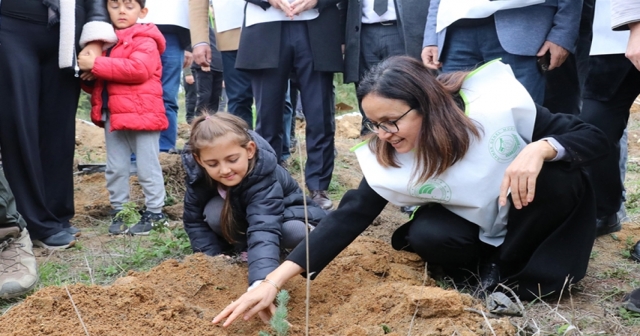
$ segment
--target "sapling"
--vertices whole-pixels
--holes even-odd
[[[137,205],[133,202],[127,202],[123,204],[123,208],[117,213],[115,217],[123,221],[128,228],[135,224],[139,222],[141,218],[141,215],[137,209]]]
[[[276,310],[270,321],[270,325],[275,332],[275,336],[287,336],[290,326],[286,319],[288,314],[288,310],[287,305],[290,298],[289,293],[285,290],[281,290],[276,297]],[[258,336],[270,336],[269,332],[260,331]]]

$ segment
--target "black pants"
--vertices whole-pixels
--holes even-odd
[[[52,28],[0,15],[0,145],[5,173],[16,199],[18,210],[25,217],[32,239],[41,239],[57,233],[70,225],[69,221],[74,215],[73,163],[75,139],[75,117],[80,91],[80,81],[71,71],[58,69],[58,48],[59,34],[58,25]]]
[[[613,86],[617,85],[610,97],[603,97],[589,96],[584,99],[582,112],[580,116],[583,120],[596,126],[606,134],[610,142],[610,149],[608,155],[594,162],[588,169],[593,185],[596,196],[597,208],[597,216],[602,217],[614,214],[621,208],[623,185],[621,179],[619,166],[620,154],[620,147],[619,143],[629,118],[629,110],[640,91],[640,72],[633,67],[629,67],[622,73],[615,67],[609,72],[605,70],[599,70],[597,83],[592,83],[591,77],[587,83],[588,89],[595,92],[604,93]],[[617,55],[595,56],[599,58],[598,61],[604,61],[609,64],[618,63],[630,63],[622,53]],[[620,76],[625,78],[618,84]]]
[[[195,113],[197,97],[196,87],[196,83],[190,84],[186,83],[183,75],[183,85],[185,92],[185,99],[186,119],[187,123],[191,124],[191,121],[195,118],[196,114]],[[194,77],[195,80],[195,76]]]
[[[210,113],[214,113],[218,111],[222,86],[223,76],[222,72],[212,70],[207,72],[204,71],[198,68],[194,70],[195,83],[197,91],[196,110],[199,115],[205,110]]]
[[[529,205],[519,210],[511,206],[508,217],[507,233],[503,242],[497,249],[480,241],[478,226],[456,215],[439,204],[422,207],[418,210],[413,219],[395,232],[392,239],[394,248],[413,251],[428,263],[441,265],[450,270],[461,269],[475,271],[478,262],[484,259],[496,261],[500,265],[503,277],[508,278],[521,272],[532,263],[549,263],[548,269],[554,269],[554,260],[532,260],[532,256],[549,237],[569,219],[580,203],[585,192],[583,174],[578,170],[565,170],[562,163],[545,163],[537,180],[535,198]],[[562,284],[566,275],[572,271],[557,266],[557,272],[551,272],[542,276],[558,277],[550,280]],[[554,246],[558,249],[575,254],[578,249],[587,250],[586,255],[587,261],[591,247],[590,243],[576,248],[567,242],[567,246]],[[592,218],[590,235],[594,236],[596,218]],[[576,232],[576,235],[588,236],[587,232]],[[561,259],[561,254],[556,258]]]
[[[305,171],[307,187],[311,190],[327,190],[331,179],[334,166],[334,138],[335,130],[333,96],[333,73],[314,71],[313,57],[309,40],[306,22],[302,21],[282,22],[282,32],[280,50],[279,68],[256,70],[250,71],[253,91],[255,96],[258,116],[257,120],[256,131],[269,142],[276,152],[276,157],[282,157],[283,125],[283,114],[288,81],[290,72],[295,69],[300,89],[303,108],[306,120],[306,137],[307,159]]]

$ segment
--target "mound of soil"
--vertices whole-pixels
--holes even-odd
[[[213,258],[198,254],[189,257],[180,263],[174,260],[167,261],[146,273],[132,273],[107,287],[79,285],[68,286],[71,299],[66,288],[47,287],[28,297],[25,301],[11,309],[0,320],[0,328],[4,335],[84,335],[81,321],[74,309],[72,299],[90,335],[257,335],[259,331],[270,329],[257,318],[248,322],[238,321],[226,330],[211,323],[212,318],[229,303],[246,291],[247,264],[235,264],[221,258]],[[370,238],[360,238],[334,261],[312,284],[310,335],[384,335],[383,324],[393,331],[387,335],[405,335],[411,327],[413,335],[492,335],[487,320],[497,335],[512,335],[516,331],[506,318],[485,320],[482,316],[466,311],[464,307],[476,307],[470,296],[451,290],[447,291],[434,286],[434,281],[425,277],[423,264],[415,254],[394,251],[385,242]],[[291,293],[288,321],[293,325],[290,335],[304,335],[305,317],[305,280],[299,276],[284,287]]]

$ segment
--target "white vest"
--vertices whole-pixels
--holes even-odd
[[[369,184],[378,194],[397,206],[422,205],[433,202],[439,203],[452,212],[480,226],[480,241],[496,246],[503,242],[506,231],[509,203],[504,208],[498,205],[499,190],[506,169],[521,150],[531,141],[536,115],[536,108],[532,99],[524,87],[516,80],[510,67],[497,60],[486,64],[469,74],[463,83],[460,93],[466,105],[465,112],[479,127],[480,139],[473,137],[468,150],[464,157],[440,175],[431,178],[424,183],[418,184],[413,180],[413,171],[415,159],[415,151],[396,155],[400,168],[382,167],[377,161],[374,153],[370,151],[368,145],[359,145],[354,149],[363,173]]]

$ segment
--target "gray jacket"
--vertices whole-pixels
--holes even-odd
[[[636,0],[611,0],[611,19],[612,29],[617,30],[621,30],[628,29],[628,24],[633,22],[640,21],[640,1]]]
[[[406,55],[420,59],[425,24],[429,6],[429,0],[395,0],[395,4],[398,24],[399,33],[404,42]],[[349,0],[347,4],[347,13],[345,35],[345,64],[344,79],[345,83],[355,82],[359,81],[360,38],[362,15],[362,0]]]
[[[548,40],[574,53],[578,34],[583,0],[547,0],[542,4],[514,9],[498,11],[494,15],[497,34],[502,47],[510,54],[526,56],[535,56],[544,42]],[[440,0],[432,0],[424,33],[423,47],[430,46],[437,46],[440,54],[445,41],[446,29],[436,34],[436,19]]]

